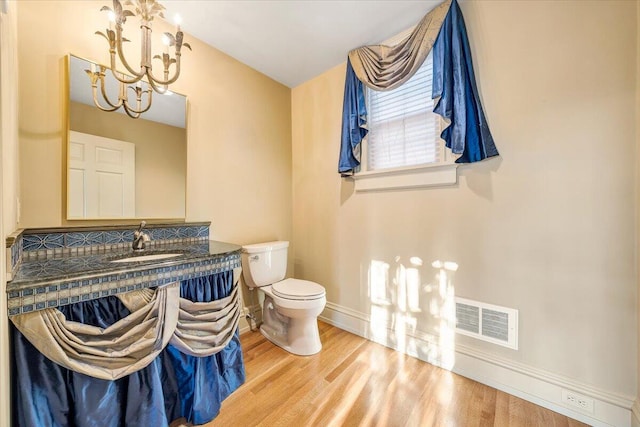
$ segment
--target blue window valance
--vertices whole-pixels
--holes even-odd
[[[367,133],[366,124],[366,108],[364,100],[364,85],[374,90],[391,90],[407,81],[423,63],[429,51],[433,48],[433,99],[439,98],[433,111],[445,119],[449,126],[442,131],[441,137],[452,152],[461,155],[455,163],[469,163],[479,161],[499,154],[488,126],[477,88],[465,23],[457,0],[447,0],[424,17],[408,38],[396,46],[366,46],[350,52],[346,72],[341,143],[338,171],[343,175],[352,175],[360,163],[360,143]],[[357,61],[357,68],[351,61]]]

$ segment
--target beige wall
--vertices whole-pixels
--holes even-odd
[[[18,97],[18,86],[17,21],[15,4],[8,3],[8,14],[2,17],[2,41],[1,67],[2,107],[2,136],[3,143],[2,152],[2,171],[4,187],[2,216],[5,233],[9,234],[17,228],[19,209],[17,202],[19,187],[19,161],[17,140],[18,136],[18,113],[17,109]]]
[[[186,129],[142,119],[132,119],[123,114],[115,114],[101,111],[93,106],[70,101],[70,130],[135,143],[135,185],[136,203],[135,207],[136,217],[145,219],[154,218],[184,218],[186,205],[186,173],[187,151],[187,133]]]
[[[296,276],[324,284],[330,302],[372,317],[381,315],[369,299],[368,274],[372,260],[390,265],[389,296],[398,298],[394,283],[403,279],[395,274],[412,267],[409,257],[421,258],[419,304],[422,311],[406,314],[416,319],[418,332],[443,343],[442,302],[434,260],[453,261],[460,266],[454,276],[448,276],[456,296],[519,309],[519,350],[515,351],[459,335],[450,336],[455,342],[510,360],[628,396],[636,396],[638,323],[635,245],[636,233],[635,97],[636,19],[636,2],[596,1],[522,2],[486,1],[461,3],[470,36],[477,77],[487,116],[502,157],[458,168],[459,184],[450,187],[354,194],[352,184],[336,174],[345,66],[341,65],[292,90],[293,165],[293,240]],[[392,305],[386,315],[400,309]]]
[[[291,231],[291,136],[290,93],[289,89],[222,53],[187,35],[194,52],[183,52],[182,75],[172,89],[188,96],[190,107],[188,122],[187,187],[187,205],[186,220],[191,221],[212,221],[212,238],[241,244],[263,240],[289,239]],[[18,2],[20,85],[20,144],[23,211],[21,227],[57,226],[66,224],[63,214],[63,162],[65,102],[64,57],[70,53],[102,63],[109,59],[106,41],[93,33],[107,26],[106,14],[99,12],[105,1],[75,1],[32,1]],[[171,29],[162,22],[154,22],[154,36]]]
[[[9,427],[11,418],[10,401],[10,375],[8,317],[6,298],[6,251],[4,243],[5,238],[17,228],[18,214],[17,200],[19,195],[18,131],[18,117],[17,113],[18,99],[18,91],[17,18],[15,4],[9,3],[7,7],[7,14],[0,13],[0,152],[2,156],[2,173],[0,177],[0,234],[2,241],[0,248],[0,303],[0,379],[0,427]]]

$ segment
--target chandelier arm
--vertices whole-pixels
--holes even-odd
[[[117,71],[115,71],[116,67],[115,52],[111,51],[111,73],[116,80],[122,83],[127,84],[132,84],[137,82],[141,80],[144,75],[144,72],[140,75],[136,74],[132,79],[128,79],[124,78],[125,73],[121,73],[120,72],[121,76],[119,76]]]
[[[136,97],[137,104],[137,108],[132,108],[129,104],[127,99],[124,99],[124,105],[126,111],[131,111],[139,115],[149,110],[152,104],[152,93],[151,89],[147,89],[149,90],[142,91],[139,97]],[[144,109],[140,109],[141,102],[142,98],[142,94],[147,93],[148,97],[148,104]]]
[[[128,108],[126,104],[124,104],[123,107],[126,114],[130,117],[134,119],[140,118],[141,114],[140,112],[133,111]]]
[[[104,70],[102,70],[99,74],[100,86],[100,90],[103,98],[111,108],[118,109],[122,104],[122,100],[120,96],[117,104],[112,103],[109,98],[106,91]],[[97,102],[97,89],[94,85],[93,91],[94,89],[94,102],[98,103]],[[119,84],[122,85],[122,83]]]
[[[165,94],[168,90],[168,89],[167,85],[161,85],[163,84],[158,85],[156,81],[154,81],[150,76],[149,79],[149,85],[150,85],[152,89],[160,94]]]
[[[97,93],[97,89],[96,85],[92,85],[92,88],[94,105],[101,110],[107,112],[111,112],[115,111],[120,108],[121,105],[115,106],[110,103],[108,99],[104,98],[107,102],[111,107],[112,108],[104,107],[99,103]]]
[[[125,58],[123,52],[123,47],[122,28],[120,24],[116,24],[116,46],[115,51],[116,51],[121,62],[129,73],[134,76],[135,80],[129,81],[123,81],[126,83],[134,83],[140,80],[145,74],[144,68],[141,64],[141,68],[139,72],[134,71],[128,63]],[[116,69],[115,56],[115,52],[111,51],[111,67],[112,71]]]
[[[166,76],[164,80],[159,79],[154,76],[150,66],[147,70],[147,77],[151,83],[152,81],[159,85],[163,86],[167,86],[175,82],[180,76],[180,57],[183,55],[178,51],[176,49],[176,71],[172,78],[168,79],[169,69],[169,65],[165,66],[164,74]]]
[[[151,67],[147,70],[147,74],[149,81],[152,81],[158,85],[167,86],[175,82],[179,78],[180,72],[180,56],[181,55],[177,54],[176,59],[175,66],[176,64],[176,70],[174,75],[172,78],[163,80],[157,78],[153,75]],[[169,70],[165,70],[165,74],[167,74]]]
[[[147,107],[143,110],[140,112],[143,113],[147,111],[151,108],[152,102],[152,92],[154,92],[150,89],[149,88],[146,92],[149,101]]]

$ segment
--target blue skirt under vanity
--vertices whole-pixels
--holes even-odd
[[[229,344],[219,353],[204,358],[187,355],[170,345],[148,366],[126,377],[113,381],[102,380],[68,370],[44,357],[13,325],[13,373],[12,384],[14,425],[22,427],[56,427],[60,426],[95,427],[117,427],[166,426],[178,418],[184,418],[192,424],[202,424],[214,419],[220,409],[221,402],[244,382],[245,374],[241,348],[237,331]],[[105,328],[130,313],[115,295],[98,299],[59,307],[67,319]],[[198,302],[207,302],[228,296],[233,288],[233,271],[227,271],[180,282],[180,297]]]

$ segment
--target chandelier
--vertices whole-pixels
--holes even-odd
[[[191,50],[191,46],[183,41],[183,33],[180,28],[180,21],[176,20],[177,29],[175,34],[165,32],[163,38],[166,50],[160,55],[151,56],[151,24],[155,17],[164,18],[163,12],[165,8],[155,0],[117,0],[113,0],[113,9],[107,6],[102,6],[101,11],[108,11],[110,24],[106,32],[97,31],[96,34],[105,38],[109,42],[110,64],[111,73],[115,78],[119,87],[117,101],[113,101],[109,98],[105,85],[105,79],[108,68],[99,64],[97,68],[92,65],[90,70],[85,70],[91,81],[94,104],[101,110],[111,112],[122,108],[131,118],[139,118],[141,114],[151,109],[153,91],[163,94],[168,93],[168,87],[177,80],[180,74],[181,49],[183,46]],[[140,17],[141,47],[140,66],[139,70],[134,70],[124,56],[123,43],[131,41],[123,37],[123,26],[126,22],[127,17]],[[160,59],[164,68],[162,77],[154,76],[152,68],[152,59]],[[128,74],[116,71],[118,59]],[[135,94],[135,103],[129,103],[129,90]],[[108,106],[101,105],[98,94],[98,86],[100,86],[100,94]],[[169,53],[169,47],[176,47],[173,59]],[[173,76],[169,76],[172,64],[175,68]]]

